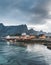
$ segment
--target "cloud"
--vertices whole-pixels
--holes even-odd
[[[19,23],[33,24],[37,24],[35,25],[39,24],[37,25],[44,24],[46,23],[46,19],[51,19],[51,13],[50,15],[51,9],[51,0],[0,0],[0,18],[2,18],[3,20],[3,18],[8,20],[9,21],[10,19],[11,23],[12,23],[12,22],[16,24],[16,23],[21,24]],[[18,22],[19,21],[21,22]]]
[[[51,10],[50,5],[51,7],[51,0],[37,0],[37,2],[36,6],[30,9],[30,13],[33,13],[31,14],[30,15],[30,21],[29,19],[30,23],[39,24],[45,24],[46,23],[46,19],[51,19],[51,15],[49,13]]]

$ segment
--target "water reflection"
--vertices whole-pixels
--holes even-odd
[[[28,45],[26,51],[33,53],[37,52],[37,56],[40,55],[41,57],[41,54],[44,58],[45,62],[49,64],[50,65],[51,65],[51,50],[47,49],[47,47],[43,45],[37,44],[33,45]]]
[[[27,50],[29,51],[30,49],[30,52],[36,52],[34,51],[40,52],[45,50],[46,48],[47,50],[47,47],[43,45],[39,44],[32,44],[34,45],[30,44],[28,45],[27,46]]]
[[[7,42],[8,45],[10,45],[10,42]]]
[[[48,49],[47,48],[46,46],[43,45],[40,45],[40,44],[32,44],[30,43],[28,44],[28,43],[19,43],[19,42],[15,43],[14,44],[13,43],[9,43],[9,46],[7,42],[2,42],[2,43],[0,42],[0,65],[51,65],[51,50]],[[12,44],[13,44],[13,45]]]

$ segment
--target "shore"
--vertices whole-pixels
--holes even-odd
[[[40,44],[48,46],[46,47],[50,49],[51,49],[51,39],[46,39],[48,38],[44,39],[22,39],[10,38],[6,39],[8,38],[2,38],[4,41],[9,42],[13,42],[13,44],[14,46],[14,42],[21,42],[23,43],[22,46],[26,46],[28,44]],[[18,45],[20,45],[19,43]],[[18,43],[16,43],[16,44],[17,44]],[[26,44],[25,45],[25,43],[26,43]]]

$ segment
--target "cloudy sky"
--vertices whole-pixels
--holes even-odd
[[[51,32],[51,0],[0,0],[0,23],[3,23],[5,25],[16,25],[23,24],[27,24],[27,25],[30,29],[31,27],[35,29],[36,30],[41,30],[42,28],[42,30],[47,32]]]

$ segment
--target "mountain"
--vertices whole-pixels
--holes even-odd
[[[46,36],[50,36],[51,38],[51,33],[46,33]]]
[[[0,33],[4,27],[4,26],[1,22],[0,25]]]
[[[45,34],[47,36],[51,36],[51,33],[47,33],[42,31],[37,31],[32,29],[28,30],[27,25],[23,25],[13,26],[4,26],[1,22],[0,24],[0,37],[10,35],[21,35],[22,33],[26,33],[30,35],[34,35]]]
[[[26,25],[22,25],[14,26],[4,26],[4,25],[0,23],[0,36],[12,35],[21,34],[28,31],[28,29]]]
[[[32,29],[30,29],[29,31],[28,29],[28,34],[31,35],[37,35],[37,32],[39,32]]]
[[[21,34],[24,32],[27,32],[28,30],[26,25],[21,25],[17,26],[6,26],[5,30],[7,35],[10,35]]]
[[[1,22],[0,25],[0,36],[4,35],[3,34],[4,28],[4,26]]]

